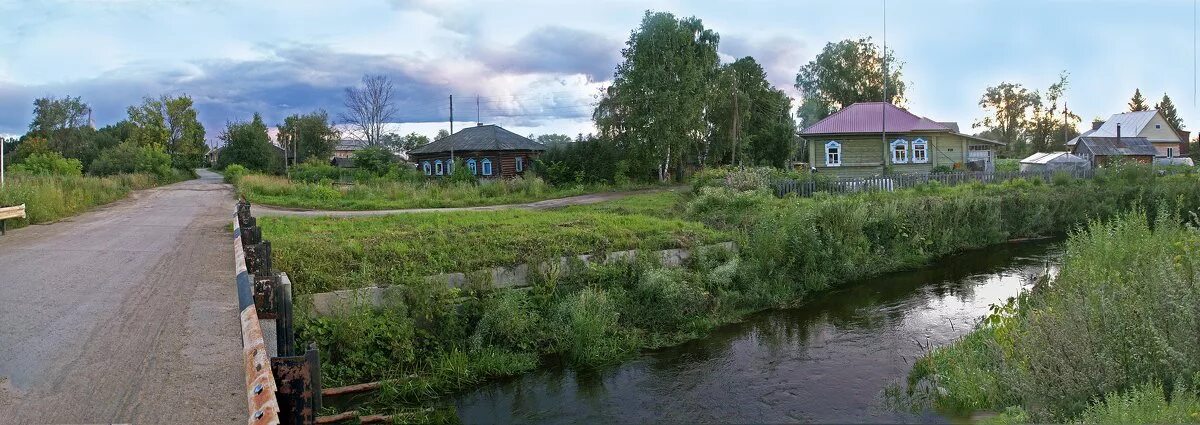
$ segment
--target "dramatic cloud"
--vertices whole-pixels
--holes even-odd
[[[751,38],[735,35],[722,35],[719,49],[721,53],[728,56],[727,60],[735,60],[742,57],[751,56],[762,65],[767,74],[767,79],[778,88],[794,96],[798,95],[794,89],[795,77],[800,67],[812,59],[813,53],[809,51],[807,44],[803,41],[791,36],[780,35],[758,38]]]
[[[585,75],[594,81],[602,81],[611,78],[614,68],[620,61],[621,42],[596,33],[556,26],[548,26],[530,32],[511,47],[482,52],[485,61],[494,65],[498,70],[519,73],[540,72],[570,74],[580,73]]]

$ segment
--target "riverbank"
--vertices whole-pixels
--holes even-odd
[[[1186,216],[1161,210],[1156,216],[1134,211],[1108,221],[1092,221],[1087,229],[1071,235],[1059,275],[1039,290],[1025,293],[994,309],[974,331],[953,345],[936,349],[914,365],[909,378],[910,395],[939,409],[964,413],[995,412],[992,422],[1176,423],[1200,421],[1200,402],[1196,401],[1200,384],[1200,262],[1200,231],[1180,224]]]
[[[1092,180],[1055,179],[1054,183],[1019,180],[996,185],[932,186],[899,192],[811,198],[774,198],[766,184],[744,186],[741,175],[710,179],[692,195],[650,208],[591,206],[562,210],[562,214],[604,210],[609,214],[681,216],[715,231],[726,232],[740,248],[737,254],[700,254],[679,269],[666,269],[645,263],[594,267],[585,273],[569,276],[540,276],[529,291],[497,291],[483,284],[461,290],[395,280],[388,284],[408,285],[407,295],[391,309],[355,311],[344,317],[311,319],[300,327],[300,339],[319,343],[323,353],[323,370],[333,386],[380,379],[389,381],[375,406],[382,409],[419,405],[491,378],[525,373],[550,359],[561,359],[579,370],[594,370],[630,357],[640,349],[667,346],[706,335],[719,324],[738,321],[751,312],[794,305],[846,282],[893,271],[913,268],[950,254],[1019,238],[1059,234],[1093,217],[1109,217],[1136,205],[1155,209],[1160,201],[1180,199],[1191,201],[1171,208],[1194,208],[1200,197],[1200,185],[1195,175],[1156,177],[1147,170],[1111,170]],[[387,256],[363,256],[347,273],[387,268]],[[490,228],[482,226],[464,230],[473,238],[489,238]],[[348,243],[397,243],[391,238],[373,239],[365,236]],[[317,246],[329,244],[297,233],[301,237],[293,243]],[[268,239],[273,239],[271,225],[264,226]],[[278,256],[296,255],[277,248]]]
[[[0,206],[26,205],[27,218],[22,220],[11,220],[8,226],[12,228],[26,225],[47,223],[84,212],[93,208],[119,200],[127,196],[132,191],[146,189],[189,179],[195,177],[178,171],[169,178],[161,179],[149,174],[124,174],[106,177],[82,176],[50,176],[17,174],[8,176],[5,186],[0,192]]]

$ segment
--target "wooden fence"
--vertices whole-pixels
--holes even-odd
[[[934,182],[949,186],[975,182],[996,183],[1018,179],[1040,179],[1048,183],[1057,175],[1064,175],[1073,178],[1089,179],[1095,176],[1095,169],[1067,169],[1050,171],[970,172],[929,173],[923,174],[902,174],[861,178],[843,178],[805,180],[787,179],[775,183],[775,195],[781,197],[793,193],[803,197],[810,197],[819,192],[834,194],[844,194],[875,191],[892,191],[924,185]]]

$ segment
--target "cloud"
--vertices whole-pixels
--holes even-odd
[[[784,35],[779,35],[759,37],[747,37],[736,35],[723,35],[719,47],[721,53],[727,55],[733,60],[746,56],[751,56],[763,66],[767,74],[767,79],[778,88],[792,95],[797,95],[794,88],[795,76],[800,67],[812,59],[815,54],[809,51],[807,43],[795,37]]]
[[[486,61],[494,65],[498,70],[523,73],[534,72],[563,73],[578,73],[586,75],[595,82],[609,79],[615,67],[620,61],[621,42],[597,33],[557,26],[546,26],[532,31],[508,48],[486,50],[481,53]]]
[[[146,64],[128,65],[86,80],[28,86],[0,82],[0,110],[21,112],[0,115],[0,133],[23,133],[31,118],[33,100],[44,95],[80,96],[92,106],[99,126],[125,118],[126,108],[146,96],[186,94],[192,96],[209,140],[214,140],[227,121],[246,120],[254,113],[261,113],[269,124],[277,123],[290,114],[325,109],[335,118],[341,112],[344,89],[357,84],[364,74],[382,74],[393,79],[399,111],[396,122],[423,122],[447,120],[449,93],[464,95],[456,103],[460,115],[474,119],[474,103],[469,95],[480,94],[481,117],[486,121],[534,126],[541,120],[589,117],[591,100],[598,86],[577,69],[567,66],[556,67],[533,56],[505,61],[496,63],[486,60],[458,60],[411,55],[340,53],[325,47],[297,45],[272,51],[262,59],[197,61],[165,69]],[[552,43],[534,41],[542,53],[553,51]]]

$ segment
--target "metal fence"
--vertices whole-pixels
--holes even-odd
[[[975,182],[988,183],[998,183],[1018,179],[1038,179],[1048,182],[1060,175],[1080,179],[1089,179],[1095,177],[1095,169],[1074,169],[1066,170],[991,172],[964,172],[909,174],[855,178],[844,177],[829,179],[815,178],[811,180],[800,180],[792,179],[782,180],[775,183],[775,195],[781,197],[793,193],[803,197],[810,197],[819,192],[823,192],[837,195],[854,193],[878,191],[892,191],[925,185],[935,182],[949,186]]]

